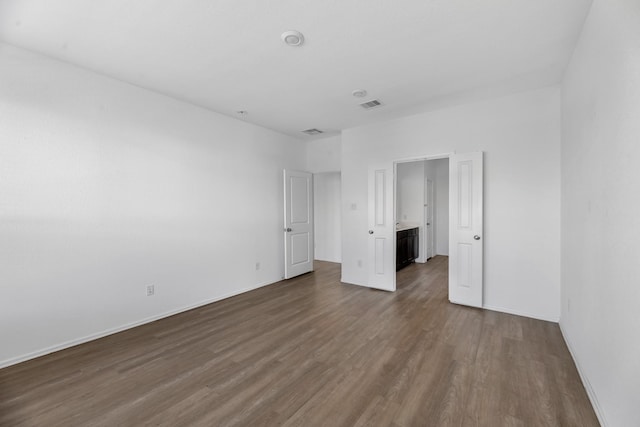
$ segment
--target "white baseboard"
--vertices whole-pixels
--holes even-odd
[[[314,261],[318,261],[329,262],[341,264],[341,260],[339,259],[327,259],[323,257],[317,257],[319,258],[315,258]]]
[[[576,367],[584,387],[586,391],[592,406],[602,427],[607,427],[608,425],[605,419],[604,414],[596,396],[595,392],[579,362],[575,355],[572,345],[561,323],[559,323],[560,329],[565,342]]]
[[[244,293],[279,282],[280,280],[265,282],[220,296],[177,309],[166,312],[120,326],[68,341],[7,360],[0,361],[0,369],[23,362],[68,348],[91,341],[110,335],[129,329],[149,323],[187,311],[222,300]]]
[[[483,308],[488,310],[500,312],[510,314],[541,320],[555,323],[559,323],[559,317],[553,317],[543,316],[526,312],[496,306],[488,305],[483,305],[482,309]]]

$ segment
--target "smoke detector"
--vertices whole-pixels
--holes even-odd
[[[317,135],[322,133],[324,132],[320,130],[315,128],[310,128],[312,129],[303,130],[302,132],[308,135]]]
[[[363,89],[357,89],[352,92],[352,94],[354,97],[361,98],[367,95],[367,91]]]
[[[296,47],[297,46],[301,46],[304,42],[304,38],[303,34],[298,31],[294,30],[289,30],[282,33],[281,38],[285,44]]]

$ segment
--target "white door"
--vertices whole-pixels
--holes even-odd
[[[312,173],[284,170],[284,219],[285,253],[285,278],[287,279],[313,270],[313,193]]]
[[[483,299],[483,152],[474,152],[473,153],[455,154],[450,157],[450,246],[449,269],[449,300],[454,303],[478,307],[482,307]]]
[[[425,187],[426,192],[425,197],[426,204],[425,205],[425,222],[424,226],[425,232],[425,252],[426,254],[425,261],[435,256],[434,243],[434,235],[435,231],[434,224],[434,185],[433,181],[427,179]]]
[[[396,230],[394,212],[394,167],[392,162],[369,167],[368,180],[369,185],[368,196],[368,217],[369,221],[368,236],[368,263],[369,267],[368,286],[374,288],[390,291],[395,291],[396,286],[395,253],[395,234]]]

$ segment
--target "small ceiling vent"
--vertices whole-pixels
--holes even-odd
[[[317,135],[322,133],[324,132],[320,130],[315,128],[311,128],[313,129],[309,129],[302,131],[302,132],[308,135]]]
[[[375,108],[382,105],[382,103],[378,100],[373,100],[360,104],[361,107],[365,109],[370,109]]]

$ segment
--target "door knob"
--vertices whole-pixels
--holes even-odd
[[[374,231],[373,230],[369,230],[368,233],[370,234],[374,234]]]
[[[474,235],[474,240],[480,240],[480,236],[478,235]]]
[[[286,227],[285,232],[290,232],[293,230],[291,228],[287,228]]]

